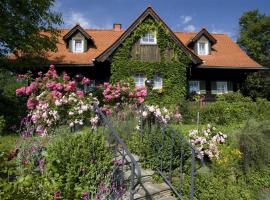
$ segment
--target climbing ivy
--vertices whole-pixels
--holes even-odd
[[[164,104],[162,105],[174,104],[186,96],[186,84],[187,86],[186,75],[187,68],[192,59],[184,53],[176,44],[171,37],[169,32],[163,25],[148,17],[132,32],[128,38],[126,38],[112,56],[111,75],[111,81],[114,82],[121,80],[125,80],[133,83],[133,76],[137,73],[143,73],[147,79],[152,79],[157,74],[163,77],[163,88],[160,90],[153,90],[152,88],[148,88],[148,95],[147,100],[149,103]],[[145,34],[150,31],[157,33],[157,45],[159,45],[161,61],[143,61],[132,58],[131,53],[132,46]],[[166,58],[165,49],[172,49],[174,53],[172,59]]]

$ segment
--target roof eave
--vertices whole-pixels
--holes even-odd
[[[195,68],[204,69],[228,69],[243,70],[270,70],[270,68],[264,67],[263,66],[259,67],[249,66],[245,67],[227,66],[198,66]]]

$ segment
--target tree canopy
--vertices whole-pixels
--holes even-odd
[[[43,55],[46,51],[56,51],[57,36],[60,32],[55,28],[62,23],[61,14],[52,10],[52,6],[54,5],[54,0],[1,0],[0,3],[0,57],[5,58],[9,53],[13,53],[17,56],[24,56],[39,57]]]
[[[264,66],[269,67],[270,67],[270,16],[264,15],[266,14],[262,14],[257,10],[253,10],[255,11],[249,11],[244,13],[241,17],[239,21],[240,30],[240,34],[238,39],[237,42],[241,47],[241,48],[245,50],[248,55],[256,61]]]

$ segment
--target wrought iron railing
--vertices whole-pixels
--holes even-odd
[[[141,178],[141,172],[140,167],[138,163],[127,147],[123,140],[121,139],[120,135],[113,126],[112,124],[98,106],[97,104],[92,104],[95,110],[101,121],[100,128],[102,128],[103,133],[107,138],[107,142],[108,146],[113,152],[113,164],[114,164],[112,176],[112,183],[113,188],[111,192],[111,199],[127,199],[132,200],[134,199],[134,195],[136,191],[136,187],[140,184]]]
[[[143,104],[140,111],[140,132],[142,139],[147,139],[148,136],[153,138],[149,140],[155,140],[153,148],[153,152],[156,152],[155,156],[152,156],[156,159],[154,169],[163,179],[166,184],[170,187],[173,192],[178,198],[182,200],[184,196],[190,198],[188,199],[193,200],[195,196],[195,180],[196,174],[198,169],[202,167],[204,164],[202,157],[197,149],[178,131],[173,128],[166,123],[163,123],[161,118],[153,115],[151,119],[147,121],[142,113],[147,109]],[[189,189],[187,189],[187,185],[189,185]]]

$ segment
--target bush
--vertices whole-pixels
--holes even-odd
[[[17,88],[22,86],[26,84],[26,82],[17,78],[15,75],[8,71],[2,70],[0,70],[0,116],[3,116],[5,121],[6,121],[6,127],[5,125],[6,130],[10,130],[15,129],[15,125],[18,128],[20,124],[21,117],[25,116],[26,114],[26,108],[25,104],[26,102],[26,98],[16,96],[15,92]]]
[[[245,170],[246,171],[249,167],[256,168],[261,169],[259,168],[263,168],[266,166],[270,166],[270,155],[269,151],[270,147],[270,121],[257,122],[255,121],[248,121],[243,129],[239,131],[238,135],[237,133],[238,143],[239,147],[243,155],[243,166]]]
[[[44,150],[41,155],[43,160],[43,169],[34,165],[30,162],[22,167],[22,170],[15,181],[11,182],[6,182],[3,186],[3,192],[0,197],[2,199],[53,199],[55,193],[59,193],[62,200],[63,199],[82,199],[84,192],[89,192],[93,199],[99,191],[99,185],[105,181],[110,181],[110,174],[112,171],[112,156],[109,150],[105,145],[105,139],[100,133],[90,133],[89,129],[87,132],[78,132],[73,134],[69,133],[59,134],[50,140],[49,144],[44,146]],[[41,141],[38,143],[42,144],[46,141]]]
[[[208,103],[202,106],[193,102],[183,102],[180,107],[181,107],[181,112],[183,116],[183,122],[185,123],[196,122],[197,112],[201,113],[200,114],[200,123],[215,123],[219,125],[226,125],[236,123],[240,123],[251,118],[258,119],[270,119],[270,102],[265,99],[259,99],[255,102],[251,101],[250,98],[244,97],[238,94],[226,94],[228,95],[218,97],[217,101],[212,103]]]
[[[55,140],[48,146],[45,157],[46,163],[45,170],[45,174],[47,174],[47,179],[51,184],[52,191],[61,191],[61,198],[67,199],[80,198],[85,191],[95,195],[98,191],[98,184],[111,172],[112,160],[112,156],[109,150],[105,146],[105,140],[100,134],[96,133],[91,134],[89,133],[77,133],[73,135],[67,134],[63,135]]]
[[[244,97],[239,91],[237,92],[230,92],[225,94],[219,95],[217,95],[217,101],[221,101],[230,103],[241,102],[252,102],[252,99],[249,97]]]
[[[5,127],[5,121],[4,116],[0,116],[0,136],[2,134]]]

